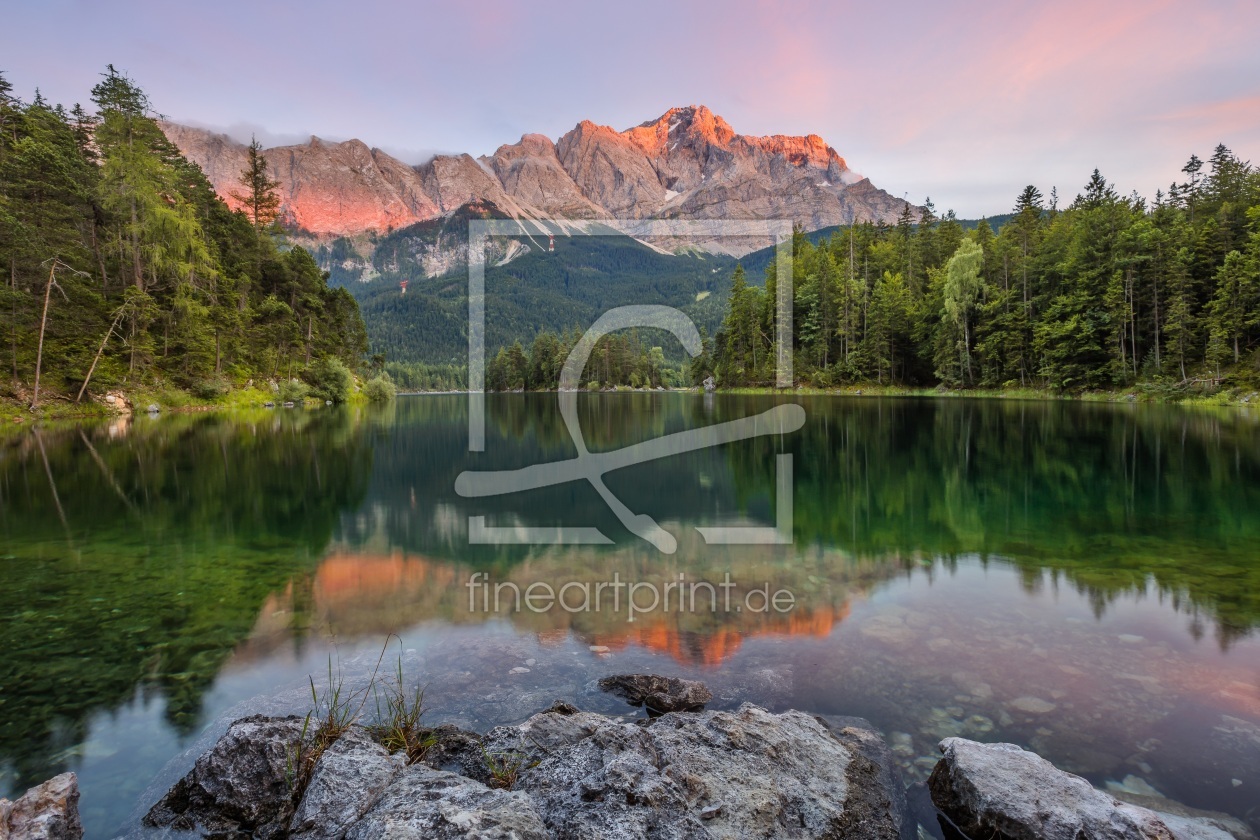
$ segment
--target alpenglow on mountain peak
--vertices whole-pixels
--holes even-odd
[[[492,204],[505,216],[531,218],[790,219],[808,229],[868,220],[890,222],[900,216],[906,204],[853,172],[842,157],[818,135],[742,135],[706,106],[668,108],[661,116],[622,131],[584,120],[554,142],[542,134],[527,134],[487,156],[439,155],[419,166],[410,166],[359,140],[331,142],[312,136],[306,144],[268,148],[263,152],[281,192],[283,219],[290,227],[320,238],[396,229],[430,220],[470,203]],[[230,204],[246,161],[247,147],[221,133],[165,122],[163,128],[184,155],[201,166],[221,196]],[[710,250],[740,253],[759,246],[753,242],[703,243]]]

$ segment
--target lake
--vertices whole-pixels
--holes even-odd
[[[581,430],[592,451],[608,451],[796,402],[806,410],[802,429],[677,454],[607,473],[608,493],[673,534],[678,551],[668,554],[628,531],[585,480],[477,499],[455,493],[461,472],[523,468],[576,455],[553,394],[488,396],[484,452],[468,452],[468,399],[459,395],[401,397],[390,406],[147,417],[21,431],[0,441],[0,793],[9,796],[69,768],[79,774],[87,836],[106,837],[122,828],[226,717],[248,709],[307,711],[311,680],[326,685],[330,668],[360,674],[382,656],[426,689],[426,719],[479,729],[520,720],[561,698],[595,711],[636,714],[590,686],[600,675],[643,670],[706,680],[722,708],[742,703],[866,717],[885,733],[909,782],[927,778],[939,739],[952,735],[1021,744],[1091,781],[1233,814],[1260,828],[1260,414],[1252,410],[1006,400],[797,397],[629,393],[579,396]],[[774,526],[784,501],[775,470],[791,454],[791,544],[709,545],[697,528]],[[470,544],[470,516],[474,536],[486,526],[517,536],[597,528],[608,544]],[[634,605],[618,600],[593,607],[588,594],[613,580],[637,585]],[[564,601],[536,611],[512,594],[532,587]],[[779,592],[790,593],[790,609],[768,603]]]

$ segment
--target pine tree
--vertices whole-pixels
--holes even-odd
[[[1231,357],[1234,364],[1239,363],[1241,356],[1240,346],[1247,326],[1248,316],[1256,310],[1256,283],[1251,266],[1240,251],[1232,251],[1227,255],[1216,276],[1216,291],[1209,307],[1209,347],[1208,358],[1219,369],[1221,364]]]
[[[277,189],[281,182],[269,178],[266,160],[262,153],[263,147],[253,136],[247,150],[247,167],[240,173],[240,183],[244,187],[243,191],[230,193],[231,198],[243,206],[245,212],[260,235],[278,220],[281,201]]]
[[[1190,272],[1191,254],[1189,248],[1182,246],[1173,256],[1168,279],[1168,292],[1167,313],[1164,324],[1164,333],[1169,356],[1176,361],[1182,381],[1188,380],[1187,366],[1196,340],[1197,331],[1194,316],[1194,305],[1193,282]]]
[[[912,295],[900,274],[894,274],[886,271],[876,283],[872,295],[870,325],[865,337],[870,348],[867,354],[874,366],[876,381],[882,384],[886,382],[891,383],[897,379],[896,371],[899,358],[908,339],[912,314]]]

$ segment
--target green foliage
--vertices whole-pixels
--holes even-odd
[[[295,379],[290,379],[280,383],[277,395],[278,399],[282,402],[292,402],[296,404],[302,403],[307,397],[311,395],[311,388],[305,382]]]
[[[1220,145],[1207,163],[1194,156],[1182,171],[1188,180],[1157,194],[1153,205],[1135,195],[1123,198],[1096,170],[1070,207],[1060,210],[1054,198],[1048,208],[1038,188],[1026,186],[996,234],[985,219],[966,226],[949,213],[939,220],[929,202],[916,226],[907,214],[894,228],[867,223],[793,236],[793,353],[795,374],[805,383],[824,388],[863,382],[923,387],[941,384],[956,388],[1038,388],[1072,392],[1154,384],[1174,392],[1202,387],[1244,387],[1256,377],[1249,359],[1260,347],[1260,173]],[[766,293],[747,285],[743,269],[736,269],[727,301],[727,313],[708,353],[691,368],[694,383],[712,370],[725,386],[765,386],[773,382],[772,361],[777,355],[770,249],[746,256],[741,265],[767,271]]]
[[[354,387],[353,375],[343,362],[335,357],[326,357],[315,362],[306,372],[306,381],[311,387],[311,395],[319,399],[336,403],[345,403]]]
[[[397,391],[396,387],[387,373],[383,373],[365,382],[363,390],[368,402],[381,403],[389,402],[395,398]]]
[[[27,395],[40,366],[41,389],[76,396],[91,371],[90,388],[178,386],[208,400],[251,378],[289,378],[329,356],[354,368],[368,345],[356,302],[344,289],[329,289],[324,273],[304,249],[286,249],[265,226],[275,190],[264,169],[253,172],[250,217],[231,211],[218,197],[200,169],[183,158],[166,139],[141,88],[110,66],[91,92],[98,114],[12,99],[6,82],[0,100],[0,257],[4,280],[0,293],[5,393]],[[53,260],[64,266],[51,289],[47,281]],[[46,322],[42,302],[50,290]]]
[[[684,384],[686,378],[681,370],[668,365],[663,348],[642,338],[656,332],[652,330],[632,331],[604,336],[593,348],[585,369],[586,374],[597,377],[591,382],[596,386],[628,386],[636,388],[653,388]],[[564,336],[545,331],[536,335],[528,353],[519,341],[500,349],[486,367],[486,388],[493,391],[536,390],[556,390],[559,386],[560,374],[566,360],[581,336],[576,329]]]

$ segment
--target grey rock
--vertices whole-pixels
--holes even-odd
[[[600,689],[621,697],[633,706],[645,706],[651,711],[659,713],[682,711],[698,711],[713,698],[712,692],[701,682],[655,675],[629,674],[606,677],[599,680]]]
[[[736,711],[676,712],[629,723],[558,702],[519,725],[497,727],[482,737],[448,725],[428,731],[436,743],[411,767],[371,740],[370,732],[355,726],[326,750],[314,767],[300,803],[293,802],[290,755],[302,735],[300,717],[239,719],[145,817],[145,824],[220,836],[327,838],[606,838],[849,838],[903,840],[903,793],[886,746],[865,720],[845,718],[820,719],[795,711],[775,714],[747,703]]]
[[[77,840],[84,835],[78,812],[79,793],[76,775],[71,772],[59,775],[31,789],[14,801],[0,798],[0,840]]]
[[[649,722],[627,723],[588,713],[537,715],[519,727],[501,727],[487,735],[488,744],[507,747],[512,737],[526,758],[515,788],[531,796],[555,838],[732,838],[757,837],[862,838],[898,840],[901,828],[889,811],[894,792],[856,788],[880,783],[879,769],[854,746],[847,746],[817,719],[794,710],[777,715],[747,703],[735,712],[669,713]]]
[[[1239,840],[1257,840],[1254,832],[1240,820],[1224,813],[1193,808],[1161,796],[1145,795],[1116,791],[1115,797],[1125,802],[1153,811],[1176,833],[1186,830],[1185,821],[1204,823],[1221,829]]]
[[[452,840],[456,838],[542,840],[549,837],[542,819],[527,796],[519,792],[492,789],[480,783],[455,774],[436,770],[422,764],[415,764],[399,774],[374,806],[345,836],[350,840],[375,840],[385,837],[395,840]]]
[[[1122,802],[1093,787],[1084,779],[1055,768],[1050,762],[1013,744],[982,744],[960,738],[947,738],[939,744],[943,755],[927,781],[933,802],[966,836],[1022,840],[1231,840],[1232,834],[1210,821],[1188,817],[1164,818],[1154,811]]]
[[[858,717],[824,715],[818,717],[835,738],[864,760],[853,760],[847,771],[847,777],[855,796],[868,798],[863,810],[881,817],[879,824],[884,825],[884,819],[898,828],[898,836],[903,840],[914,840],[918,836],[915,821],[910,817],[905,788],[893,754],[884,738],[869,721]]]
[[[527,768],[516,785],[535,801],[553,836],[561,838],[603,837],[612,838],[649,838],[653,840],[713,837],[699,818],[699,811],[712,803],[708,791],[699,792],[693,814],[687,791],[665,772],[667,765],[647,727],[599,718],[591,732],[582,738],[576,729],[568,730],[574,740],[568,744],[554,744],[531,751],[525,764]],[[522,729],[545,729],[531,720]],[[566,729],[573,724],[572,716],[564,718]],[[563,741],[565,730],[551,732]],[[530,749],[530,745],[522,741],[517,748]]]
[[[472,770],[485,770],[485,758],[483,748],[483,739],[475,733],[450,725],[441,725],[430,730],[426,733],[433,743],[425,753],[421,761],[432,769],[458,773],[475,778],[480,778]]]
[[[156,404],[150,404],[147,408],[148,413],[153,414],[160,413],[160,407]]]
[[[712,392],[716,390],[716,383],[712,376],[708,376],[703,382],[703,387],[706,392]]]
[[[390,783],[405,765],[405,756],[399,755],[391,756],[386,749],[372,740],[366,731],[357,726],[350,729],[324,751],[314,768],[304,793],[290,824],[290,837],[312,840],[334,840],[343,836],[348,828],[367,812],[378,800]]]
[[[145,825],[186,830],[202,829],[212,832],[249,832],[259,837],[273,837],[283,833],[293,811],[295,749],[303,737],[303,717],[272,718],[259,715],[240,719],[233,723],[210,751],[199,758],[191,771],[172,787],[144,818]]]

